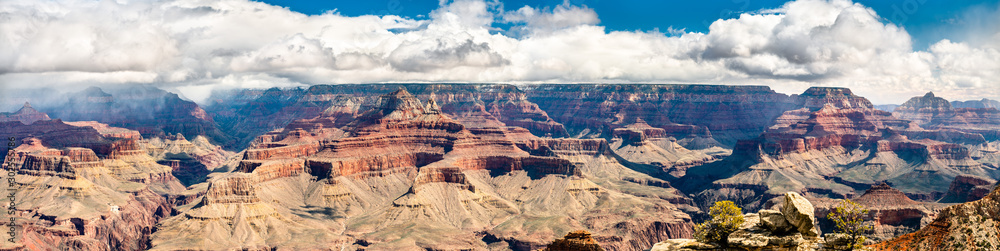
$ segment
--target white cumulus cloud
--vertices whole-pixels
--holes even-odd
[[[863,5],[844,0],[796,0],[780,7],[713,22],[706,33],[685,32],[683,27],[669,29],[670,33],[605,30],[595,10],[568,2],[549,8],[507,6],[495,1],[471,0],[444,1],[423,20],[390,15],[345,16],[333,11],[320,15],[306,15],[263,3],[244,0],[83,1],[59,0],[51,1],[0,1],[0,88],[71,85],[148,83],[183,92],[186,96],[201,102],[213,88],[288,86],[319,84],[379,82],[617,82],[725,84],[761,84],[785,92],[798,92],[815,85],[848,87],[878,103],[897,103],[930,90],[948,99],[1000,98],[1000,31],[989,25],[975,27],[990,34],[977,35],[975,43],[941,40],[926,50],[914,50],[909,33]]]

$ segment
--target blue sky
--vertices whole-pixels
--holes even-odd
[[[648,31],[656,29],[666,33],[669,28],[691,32],[708,32],[708,26],[717,19],[737,18],[740,13],[751,12],[779,7],[787,1],[764,0],[710,0],[688,1],[602,0],[569,0],[571,5],[584,5],[593,9],[599,16],[601,25],[611,30],[622,31],[632,31],[637,30]],[[984,10],[996,10],[1000,1],[982,0],[910,0],[906,1],[892,0],[855,0],[870,8],[889,22],[903,26],[913,38],[914,49],[922,50],[944,38],[960,42],[967,39],[967,34],[962,33],[970,27],[983,26],[990,21]],[[396,15],[417,19],[427,19],[427,14],[439,7],[439,3],[435,1],[403,0],[322,1],[263,0],[262,2],[287,7],[293,11],[313,15],[320,14],[333,10],[347,16],[370,15]],[[501,1],[507,11],[526,6],[537,8],[550,8],[565,3],[560,0],[534,1],[518,0]],[[503,28],[503,24],[494,25]]]

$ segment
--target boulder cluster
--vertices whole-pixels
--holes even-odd
[[[841,234],[827,234],[825,238],[821,238],[813,205],[801,195],[795,192],[789,192],[784,195],[784,203],[780,210],[762,210],[756,213],[748,213],[744,215],[744,222],[739,229],[730,234],[724,246],[717,243],[706,243],[691,239],[673,239],[655,244],[650,251],[682,250],[686,251],[695,250],[715,250],[729,248],[740,250],[838,250],[846,247],[849,243],[849,238]]]

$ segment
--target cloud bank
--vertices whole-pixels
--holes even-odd
[[[421,20],[389,15],[344,16],[335,12],[309,16],[280,7],[246,0],[71,1],[2,1],[0,7],[0,81],[6,88],[94,84],[141,83],[170,87],[199,102],[214,88],[287,86],[319,84],[387,82],[537,82],[556,83],[609,82],[731,84],[766,84],[778,91],[795,93],[814,85],[849,87],[877,103],[899,103],[929,90],[949,99],[1000,98],[1000,31],[982,35],[976,44],[943,40],[922,51],[912,49],[910,34],[865,6],[845,0],[797,0],[771,10],[763,10],[711,23],[708,33],[621,31],[606,31],[593,9],[567,4],[545,9],[515,6],[512,10],[494,2],[471,0],[446,1]]]

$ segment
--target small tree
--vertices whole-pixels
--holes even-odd
[[[862,248],[866,239],[865,234],[873,228],[865,223],[865,217],[869,212],[869,210],[847,198],[839,203],[835,210],[829,213],[826,217],[835,223],[838,233],[846,234],[853,241],[848,245],[851,250]]]
[[[728,245],[728,236],[737,230],[744,222],[744,217],[741,208],[737,206],[731,201],[718,201],[710,209],[711,220],[698,224],[695,228],[695,238],[699,241],[709,243],[717,243],[724,246]]]

